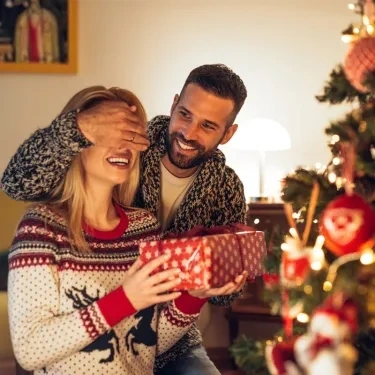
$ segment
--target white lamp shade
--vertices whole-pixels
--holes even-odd
[[[255,118],[247,122],[240,123],[236,132],[231,139],[225,146],[230,149],[245,151],[273,151],[286,150],[291,148],[291,139],[286,129],[281,124],[274,120],[266,118]]]

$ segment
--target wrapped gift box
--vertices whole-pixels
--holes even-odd
[[[151,260],[167,252],[171,255],[170,259],[154,272],[176,267],[181,269],[180,277],[182,281],[177,290],[190,290],[205,287],[220,287],[231,281],[244,271],[248,271],[248,279],[251,280],[264,273],[263,263],[266,252],[264,233],[242,225],[239,232],[238,226],[215,228],[208,230],[203,230],[204,235],[197,235],[203,231],[195,230],[187,233],[185,237],[167,239],[160,241],[145,242],[141,243],[139,248],[141,261],[145,264]]]

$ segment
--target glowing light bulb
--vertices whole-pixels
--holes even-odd
[[[301,323],[308,323],[309,321],[309,316],[305,313],[299,313],[297,316],[297,320]]]
[[[336,135],[333,135],[331,139],[331,143],[335,143],[339,142],[340,138],[339,135],[335,134]]]
[[[311,269],[313,269],[315,271],[320,271],[322,269],[323,265],[321,261],[317,260],[313,260],[310,265]]]
[[[351,4],[348,4],[348,9],[350,10],[354,10],[355,9],[355,5],[353,3],[349,3]]]
[[[254,220],[254,224],[259,224],[260,220],[257,218],[255,219]]]
[[[282,243],[281,246],[281,250],[286,251],[290,250],[289,249],[289,247],[287,243]]]
[[[331,291],[332,289],[332,283],[328,281],[325,281],[323,285],[323,290],[327,292]]]
[[[337,176],[336,175],[334,172],[330,172],[328,175],[328,179],[330,183],[335,183],[336,181]]]
[[[341,161],[339,157],[335,157],[334,159],[333,157],[332,163],[337,166],[338,165],[342,162]]]
[[[368,265],[373,263],[374,261],[374,254],[372,250],[373,249],[365,249],[362,254],[360,258],[360,262],[364,265]]]

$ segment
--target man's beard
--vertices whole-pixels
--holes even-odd
[[[206,151],[204,147],[195,141],[187,141],[181,133],[175,132],[167,135],[166,142],[166,148],[169,159],[172,164],[177,167],[181,169],[190,169],[196,167],[200,165],[210,158],[216,150],[217,146],[216,146],[208,151]],[[194,156],[189,157],[181,153],[177,150],[177,140],[178,140],[186,145],[194,148]]]

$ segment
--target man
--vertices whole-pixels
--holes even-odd
[[[12,198],[22,200],[39,200],[48,195],[52,188],[56,186],[76,154],[93,144],[121,148],[131,148],[143,150],[141,180],[136,204],[154,213],[159,218],[165,233],[181,233],[197,225],[208,227],[245,221],[246,206],[242,184],[235,172],[225,165],[225,156],[216,148],[231,139],[238,126],[233,123],[247,96],[246,88],[240,77],[225,65],[202,65],[190,73],[180,94],[175,96],[169,116],[157,116],[148,124],[147,135],[144,124],[140,124],[134,113],[135,109],[118,103],[103,102],[89,109],[60,115],[48,128],[38,130],[18,150],[10,162],[2,178],[2,189]],[[173,348],[157,357],[156,370],[157,374],[202,375],[220,375],[209,359],[201,343],[201,336],[194,326]],[[204,291],[201,297],[209,297],[212,304],[227,306],[238,296],[243,284],[232,282],[222,287]]]

